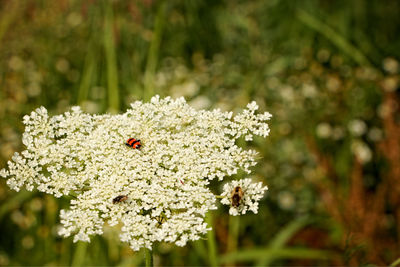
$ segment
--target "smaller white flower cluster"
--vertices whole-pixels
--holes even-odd
[[[248,178],[240,180],[235,180],[224,185],[223,190],[221,203],[226,205],[230,205],[229,213],[234,216],[245,214],[249,210],[250,210],[257,214],[258,212],[258,204],[259,200],[263,197],[265,192],[268,188],[266,185],[264,188],[261,182],[257,183],[252,183],[252,180]]]

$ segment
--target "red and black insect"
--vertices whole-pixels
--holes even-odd
[[[139,139],[131,138],[129,138],[125,144],[130,147],[136,149],[140,149],[141,145],[141,143]]]

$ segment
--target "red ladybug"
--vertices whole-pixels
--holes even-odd
[[[130,147],[134,149],[140,149],[141,145],[141,143],[139,139],[131,138],[129,138],[125,144]]]

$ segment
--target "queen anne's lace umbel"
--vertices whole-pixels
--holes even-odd
[[[196,240],[209,230],[204,220],[206,212],[216,208],[216,197],[207,186],[212,179],[220,179],[235,174],[241,168],[250,174],[250,167],[255,165],[256,152],[252,150],[244,150],[235,144],[235,140],[242,136],[248,141],[255,135],[266,137],[270,133],[266,122],[272,116],[268,113],[256,114],[258,107],[255,102],[250,103],[243,112],[233,117],[231,112],[196,110],[190,107],[183,98],[174,100],[169,97],[162,99],[157,96],[151,99],[150,103],[134,102],[126,113],[118,115],[92,115],[82,112],[78,106],[63,114],[50,117],[45,108],[41,107],[25,117],[23,121],[26,126],[22,141],[27,149],[20,153],[15,153],[7,168],[0,171],[0,175],[7,178],[7,184],[17,192],[23,185],[28,191],[34,188],[58,197],[65,195],[77,196],[70,203],[70,210],[61,210],[60,214],[62,227],[59,233],[63,236],[74,235],[74,240],[90,241],[90,235],[102,234],[104,224],[115,225],[122,222],[120,239],[129,243],[132,249],[138,250],[142,247],[150,248],[155,241],[172,242],[182,247],[189,240]],[[128,138],[141,139],[141,149],[132,149],[124,144]],[[115,201],[116,197],[125,201]]]

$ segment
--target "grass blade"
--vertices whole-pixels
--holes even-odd
[[[105,12],[104,31],[104,44],[106,60],[107,70],[107,79],[108,101],[108,108],[113,112],[119,111],[120,107],[118,80],[117,63],[116,59],[115,42],[113,31],[113,9],[111,1],[107,1],[104,5]]]
[[[323,22],[303,10],[299,10],[297,14],[297,18],[304,24],[322,35],[329,40],[346,54],[356,62],[360,65],[364,65],[371,66],[371,64],[367,57],[356,47],[354,46],[341,35],[332,28]]]
[[[145,72],[144,77],[144,100],[148,100],[155,94],[154,83],[153,83],[156,70],[160,47],[163,28],[164,25],[166,5],[167,1],[162,1],[158,9],[157,14],[155,20],[155,24],[152,38],[148,52],[147,56],[147,60]]]
[[[310,221],[307,217],[303,217],[292,222],[285,226],[275,237],[270,243],[269,247],[272,248],[278,248],[284,246],[294,234],[310,222]]]
[[[296,220],[290,223],[283,228],[275,237],[269,244],[268,248],[273,249],[280,249],[289,241],[292,236],[307,224],[311,221],[306,217],[303,217],[301,218]],[[260,259],[257,263],[257,266],[266,266],[270,265],[274,258],[267,254],[265,254],[265,256]]]
[[[400,266],[400,258],[397,259],[389,265],[390,267],[399,266]]]
[[[95,58],[92,52],[92,47],[89,47],[89,50],[85,60],[83,73],[82,76],[81,82],[79,87],[78,96],[78,104],[81,104],[88,99],[89,92],[92,80],[94,75],[95,69]]]

